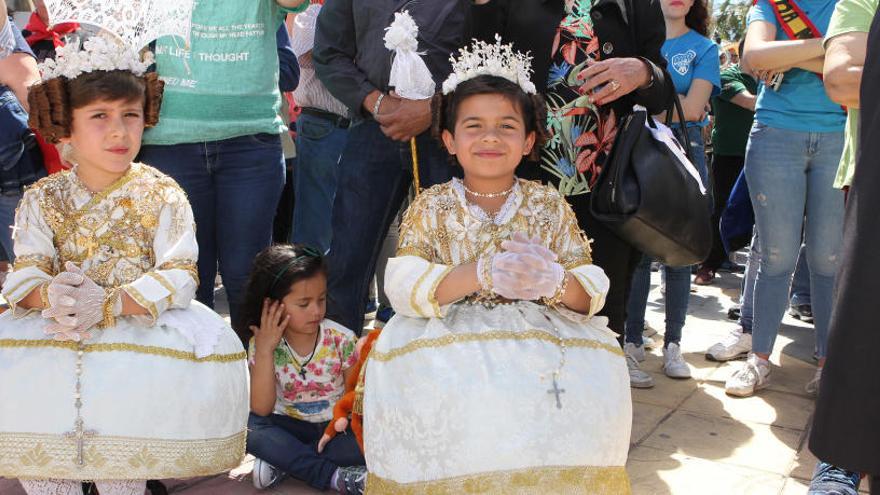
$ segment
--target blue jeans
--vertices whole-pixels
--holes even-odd
[[[375,121],[365,120],[349,128],[348,141],[340,161],[339,180],[332,215],[333,235],[328,261],[328,294],[327,317],[334,320],[360,334],[362,328],[367,296],[377,260],[388,229],[408,192],[412,181],[412,160],[409,143],[395,142],[385,136]],[[417,137],[418,156],[421,186],[425,187],[450,181],[453,170],[448,160],[448,155],[427,132]]]
[[[15,221],[15,213],[18,203],[22,197],[22,193],[0,193],[0,261],[14,261],[14,257],[12,233],[12,227]]]
[[[819,461],[814,471],[807,495],[857,495],[860,482],[860,474],[842,469],[825,462]]]
[[[807,261],[806,246],[801,246],[795,271],[793,277],[790,295],[790,306],[811,305],[810,280],[810,276],[809,265]]]
[[[754,303],[754,288],[761,256],[760,239],[756,229],[753,235],[749,257],[746,266],[740,302],[741,306],[740,323],[744,333],[752,333]],[[810,305],[809,278],[809,268],[806,262],[805,249],[802,245],[790,292],[790,302],[792,306],[803,304]]]
[[[771,354],[783,315],[789,304],[789,291],[802,241],[806,246],[810,273],[812,306],[817,337],[817,353],[820,358],[825,357],[835,275],[840,264],[844,203],[843,192],[832,187],[843,146],[843,132],[824,133],[802,132],[778,129],[755,122],[750,134],[745,168],[762,248],[760,262],[755,284],[753,335],[753,352]]]
[[[664,266],[665,276],[665,295],[666,329],[664,335],[664,347],[671,343],[679,344],[688,309],[691,281],[691,266],[675,267]],[[625,341],[639,346],[643,344],[642,334],[644,327],[647,302],[650,289],[650,270],[651,258],[644,255],[634,271],[627,307],[627,318],[625,326]],[[692,153],[693,162],[700,174],[704,184],[708,188],[708,172],[705,159],[705,152],[700,127],[687,127]],[[677,138],[682,139],[680,129],[674,128]]]
[[[159,146],[143,146],[139,156],[141,161],[158,169],[175,179],[186,192],[194,213],[199,250],[198,267],[200,282],[196,297],[201,303],[214,307],[214,283],[218,267],[226,290],[232,321],[237,322],[239,307],[244,297],[243,293],[255,255],[271,243],[274,217],[285,179],[284,162],[279,135],[257,134],[218,141]]]
[[[285,415],[273,414],[265,417],[250,413],[248,420],[247,452],[295,478],[306,482],[311,486],[320,490],[328,490],[333,475],[338,467],[365,465],[365,461],[354,435],[349,428],[344,434],[337,434],[325,447],[322,453],[317,453],[317,445],[328,423],[311,423],[295,419]]]
[[[297,155],[297,163],[294,169],[295,206],[291,242],[310,245],[325,253],[329,250],[332,236],[332,213],[337,184],[339,161],[348,137],[348,130],[339,127],[329,120],[321,117],[302,113],[296,121],[297,135],[296,141]]]

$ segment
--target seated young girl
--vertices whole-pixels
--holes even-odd
[[[270,487],[287,474],[322,490],[333,489],[343,494],[362,494],[365,478],[364,459],[353,434],[339,435],[319,448],[318,443],[333,415],[333,408],[344,392],[344,384],[357,360],[357,339],[351,330],[324,318],[326,307],[326,268],[319,251],[299,245],[275,245],[259,253],[255,259],[247,290],[240,331],[249,328],[254,334],[249,346],[249,361],[251,377],[251,411],[248,423],[247,451],[256,457],[253,473],[253,485],[259,489]]]
[[[44,81],[30,90],[31,125],[52,141],[65,143],[74,164],[73,169],[42,179],[25,192],[16,215],[14,248],[16,261],[2,293],[12,308],[0,317],[0,476],[19,478],[28,494],[81,494],[80,480],[95,480],[101,495],[143,494],[145,479],[190,477],[215,474],[236,467],[244,455],[247,411],[245,353],[235,334],[219,315],[195,301],[197,247],[192,213],[185,194],[173,180],[146,165],[132,162],[140,147],[143,129],[157,122],[163,85],[154,74],[143,76],[149,61],[102,38],[92,38],[80,48],[76,42],[58,49],[57,60],[42,68]]]
[[[454,72],[434,101],[434,130],[463,169],[464,178],[433,187],[416,196],[401,226],[399,251],[388,263],[385,287],[396,313],[374,345],[367,361],[363,405],[365,454],[369,470],[366,493],[564,493],[568,494],[629,493],[625,469],[631,422],[630,390],[622,352],[604,318],[592,316],[603,307],[609,281],[600,268],[591,264],[589,243],[564,199],[555,189],[515,178],[514,171],[524,156],[533,157],[543,142],[544,103],[528,82],[529,58],[514,53],[509,46],[478,44],[453,63]]]

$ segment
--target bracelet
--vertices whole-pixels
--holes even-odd
[[[106,329],[115,326],[116,322],[117,308],[116,309],[117,303],[121,302],[120,293],[121,288],[115,288],[108,291],[102,306],[103,319],[101,323],[101,327]]]
[[[651,88],[654,84],[655,80],[655,77],[653,68],[653,64],[648,60],[641,57],[636,57],[647,67],[649,74],[650,78],[649,82],[645,85],[636,89],[643,90]]]
[[[44,309],[50,309],[50,302],[48,296],[48,290],[49,284],[45,283],[40,285],[39,290],[40,299]]]
[[[553,296],[549,298],[543,298],[542,301],[546,306],[551,307],[555,307],[560,305],[568,286],[569,278],[565,272],[562,282],[561,282]]]
[[[479,258],[477,264],[477,276],[483,293],[487,295],[491,295],[493,291],[493,286],[491,273],[492,259],[490,256],[484,255]]]
[[[381,103],[386,95],[384,93],[380,93],[380,94],[375,102],[373,106],[372,113],[374,117],[379,113]]]

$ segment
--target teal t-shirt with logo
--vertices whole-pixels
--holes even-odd
[[[144,144],[165,145],[219,140],[261,133],[279,134],[285,128],[279,113],[281,98],[278,82],[279,69],[276,34],[287,13],[304,10],[310,2],[306,1],[294,10],[279,7],[275,0],[195,0],[189,50],[179,38],[163,37],[156,42],[155,52],[158,74],[166,82],[159,124],[145,133]]]
[[[818,74],[795,68],[785,72],[781,85],[777,91],[762,84],[756,104],[756,120],[771,127],[804,132],[836,132],[843,131],[846,118],[843,108],[829,99],[825,91],[823,82]],[[800,0],[796,2],[821,33],[826,33],[837,0]],[[749,13],[748,22],[764,21],[777,27],[776,40],[785,40],[789,39],[777,20],[770,0],[758,0]]]

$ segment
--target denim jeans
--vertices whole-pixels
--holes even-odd
[[[0,193],[0,261],[14,261],[14,257],[12,233],[12,227],[15,221],[15,212],[18,204],[22,197],[22,193]]]
[[[664,265],[665,279],[665,297],[666,329],[664,335],[664,348],[671,343],[680,343],[683,328],[687,314],[691,283],[691,267],[669,267]],[[630,293],[627,305],[627,313],[625,341],[641,346],[643,342],[642,335],[650,286],[650,270],[651,258],[644,254],[633,275]],[[700,127],[687,127],[694,164],[699,172],[708,190],[708,171],[706,166],[704,145]],[[673,128],[676,135],[681,141],[682,137],[679,128]]]
[[[332,213],[337,184],[340,157],[345,146],[348,136],[348,130],[339,127],[329,120],[322,117],[301,113],[296,122],[297,132],[296,144],[297,150],[297,165],[294,169],[295,206],[291,242],[310,245],[325,253],[329,250],[332,236]]]
[[[322,453],[317,453],[317,445],[328,423],[311,423],[295,419],[285,415],[259,416],[250,412],[248,420],[247,452],[295,478],[306,482],[313,487],[322,490],[328,490],[332,477],[338,467],[365,465],[365,461],[351,429],[343,434],[337,434],[325,447]]]
[[[844,205],[844,194],[832,186],[843,146],[843,132],[821,133],[793,131],[773,128],[756,122],[752,128],[747,149],[746,174],[762,246],[760,262],[755,284],[753,335],[753,352],[771,354],[782,317],[789,304],[790,283],[802,242],[806,245],[810,272],[812,308],[817,339],[816,343],[817,353],[820,358],[825,356],[835,276],[840,264]]]
[[[741,307],[740,324],[744,333],[752,334],[754,302],[754,290],[760,258],[760,240],[756,229],[754,229],[749,253],[749,257],[746,265],[740,299]]]
[[[218,267],[226,290],[232,321],[236,323],[254,255],[271,244],[274,217],[285,178],[284,162],[279,135],[258,134],[211,142],[189,143],[164,146],[152,145],[143,147],[139,156],[141,161],[158,169],[175,179],[186,192],[194,213],[199,250],[198,267],[200,282],[196,299],[212,308],[214,301],[214,283]]]
[[[376,121],[366,120],[350,127],[347,144],[340,161],[339,180],[332,215],[333,235],[328,260],[328,299],[327,316],[359,334],[362,328],[367,296],[379,254],[388,229],[408,192],[412,181],[412,160],[409,143],[395,142],[385,136]],[[421,187],[427,187],[449,181],[454,171],[448,160],[448,155],[427,132],[417,137],[417,147]]]
[[[759,236],[755,228],[752,240],[749,257],[746,266],[740,300],[741,310],[740,323],[744,333],[752,333],[754,302],[754,288],[761,256],[761,245]],[[790,302],[792,306],[803,304],[811,305],[809,288],[810,290],[809,268],[806,261],[805,249],[802,245],[790,292]]]
[[[819,461],[814,471],[807,495],[857,495],[860,482],[860,474],[842,469],[825,462]]]
[[[810,282],[810,276],[809,265],[807,261],[806,246],[801,246],[795,271],[793,277],[790,293],[790,306],[811,305]]]

